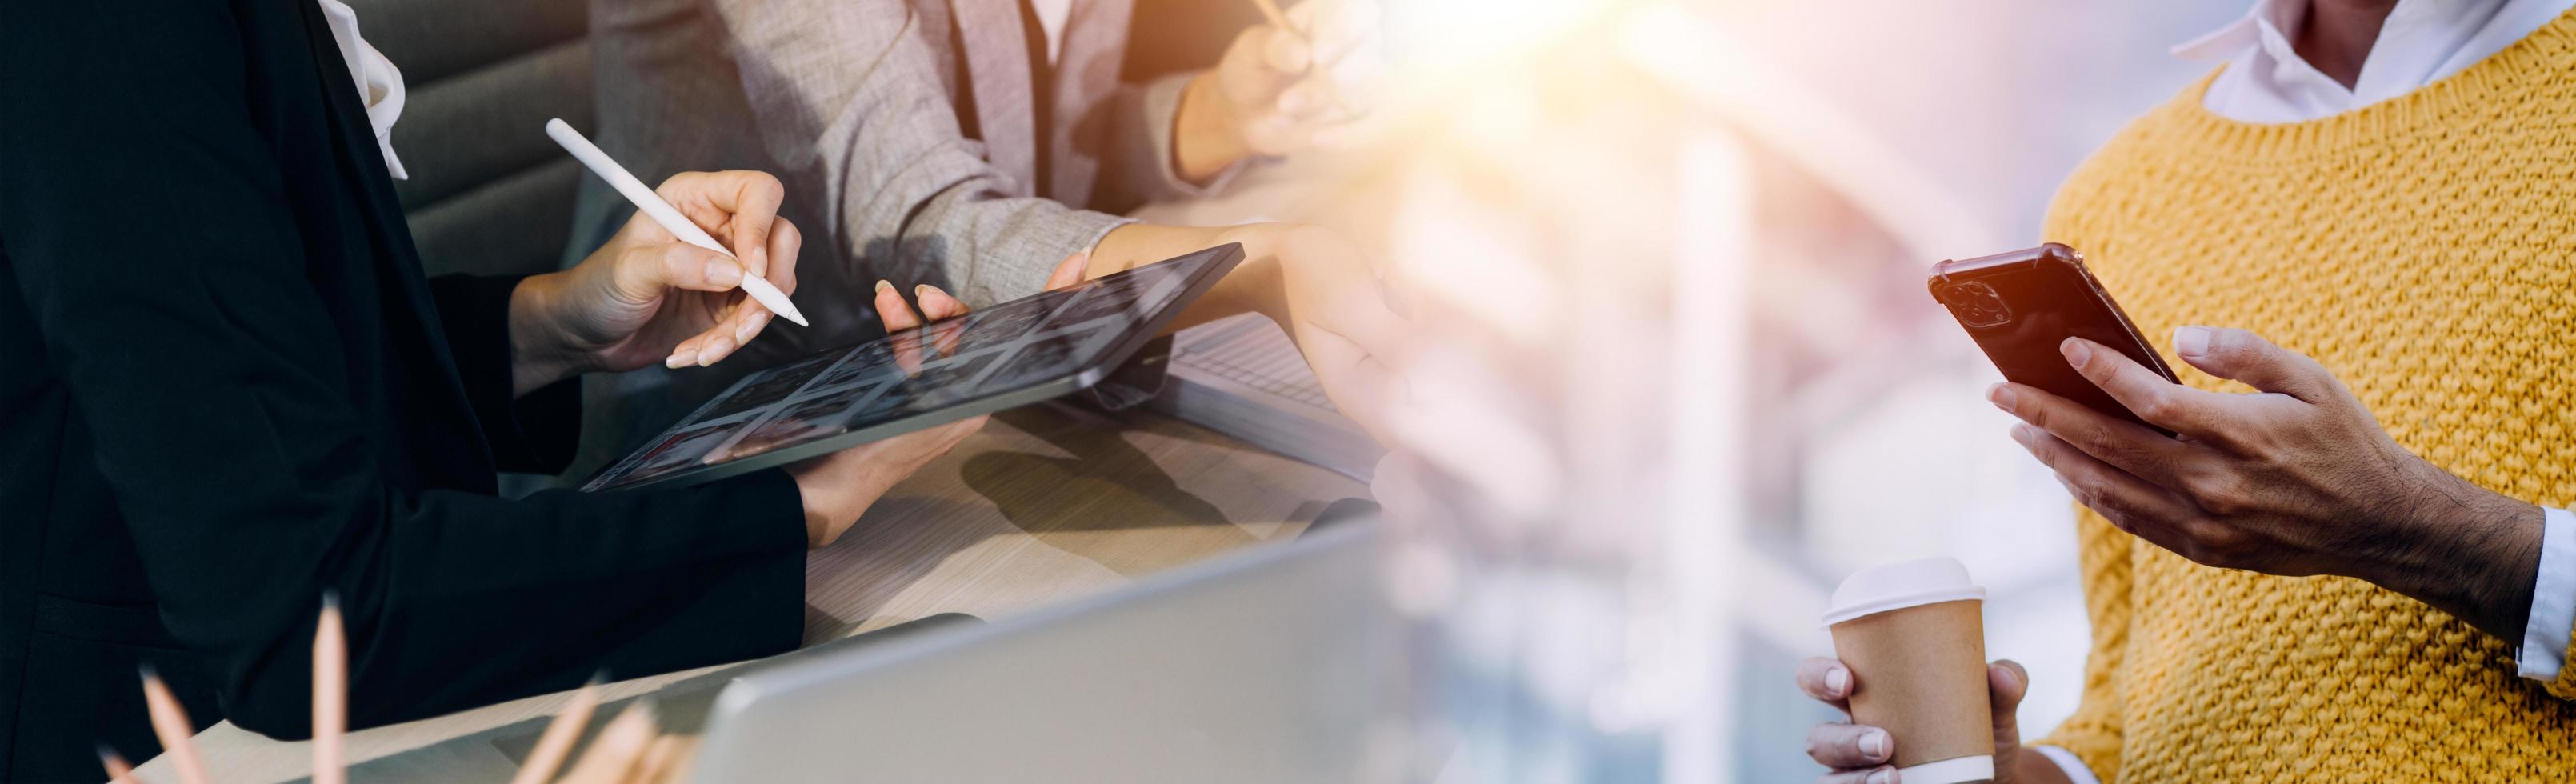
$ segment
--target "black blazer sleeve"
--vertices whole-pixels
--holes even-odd
[[[633,675],[746,658],[792,648],[801,637],[804,535],[796,486],[778,471],[688,489],[598,494],[550,491],[517,501],[455,490],[414,489],[369,440],[373,427],[354,403],[344,337],[325,313],[379,304],[326,302],[308,276],[333,262],[305,257],[278,157],[318,152],[273,149],[259,132],[262,100],[247,84],[241,22],[227,3],[142,0],[130,3],[14,3],[7,22],[22,33],[0,49],[0,242],[40,332],[45,368],[70,388],[103,475],[133,536],[165,624],[179,640],[215,659],[220,701],[236,724],[274,736],[308,734],[310,633],[320,593],[337,590],[350,616],[353,724],[373,725],[576,685],[600,670]]]
[[[454,275],[431,279],[432,294],[462,383],[486,436],[498,470],[550,474],[561,472],[576,454],[580,430],[580,381],[569,378],[514,398],[513,355],[507,327],[509,300],[522,276],[487,277]]]

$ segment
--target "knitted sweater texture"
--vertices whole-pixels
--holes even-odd
[[[2145,335],[2162,344],[2178,325],[2243,327],[2317,359],[2346,382],[2399,443],[2443,469],[2515,498],[2554,507],[2576,502],[2576,20],[2561,18],[2482,63],[2397,99],[2312,122],[2265,126],[2226,120],[2201,107],[2207,78],[2126,128],[2069,178],[2049,214],[2046,237],[2077,248]],[[2078,520],[2083,580],[2094,633],[2080,710],[2044,742],[2071,749],[2108,782],[2417,781],[2576,781],[2576,665],[2549,684],[2516,676],[2515,647],[2424,604],[2353,578],[2289,578],[2207,568],[2150,545],[2083,511]],[[2171,360],[2186,384],[2210,390],[2251,391]]]

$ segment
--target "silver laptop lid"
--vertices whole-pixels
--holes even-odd
[[[1143,580],[1118,592],[1013,618],[751,674],[732,682],[718,699],[690,779],[699,782],[1031,782],[1316,782],[1360,779],[1372,730],[1394,720],[1404,695],[1397,623],[1381,584],[1375,521],[1357,520],[1286,543],[1267,545]]]

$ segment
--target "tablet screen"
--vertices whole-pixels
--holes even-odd
[[[811,356],[749,375],[635,452],[605,469],[584,485],[585,490],[621,489],[786,449],[1076,376],[1134,352],[1208,274],[1232,258],[1232,246],[1222,246],[1005,303],[852,347]]]

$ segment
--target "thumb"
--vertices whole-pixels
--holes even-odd
[[[2011,660],[1999,660],[1988,665],[1988,675],[1993,725],[1999,744],[2007,742],[2006,735],[2011,735],[2010,742],[2018,744],[2017,713],[2018,704],[2027,696],[2029,681],[2027,673],[2023,666]]]
[[[1044,288],[1051,291],[1067,287],[1082,281],[1087,270],[1090,254],[1086,252],[1077,252],[1066,257],[1052,272],[1045,284]]]
[[[2240,329],[2185,326],[2174,330],[2173,345],[2176,354],[2189,364],[2217,377],[2243,382],[2261,391],[2281,393],[2312,403],[2333,392],[2336,386],[2333,376],[2313,359],[2283,348],[2252,332]]]

